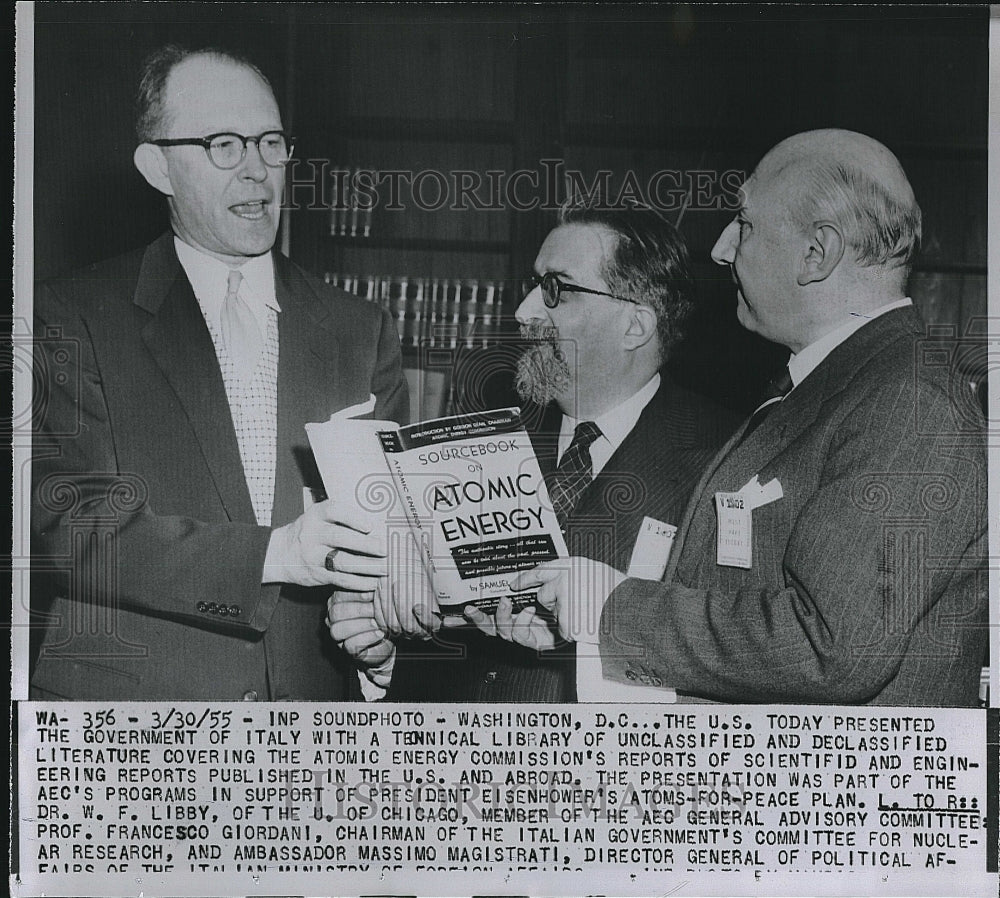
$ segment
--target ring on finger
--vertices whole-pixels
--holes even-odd
[[[329,552],[328,552],[325,558],[324,565],[325,569],[331,572],[337,572],[335,561],[336,556],[339,552],[339,548],[334,548]]]

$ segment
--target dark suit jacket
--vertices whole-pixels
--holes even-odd
[[[570,554],[590,556],[625,571],[644,516],[676,525],[702,469],[738,424],[741,417],[675,385],[664,375],[658,390],[612,458],[586,490],[568,522],[565,535]],[[441,631],[435,647],[407,646],[398,659],[389,698],[396,700],[491,701],[576,701],[575,658],[572,645],[545,654],[474,631]],[[557,443],[562,416],[553,405],[532,438],[543,474],[553,469],[557,458]]]
[[[37,589],[31,601],[48,625],[31,685],[49,694],[78,699],[337,699],[345,696],[346,659],[339,659],[324,625],[326,590],[259,584],[270,529],[256,525],[218,362],[204,319],[168,234],[144,249],[40,286],[35,296],[37,361],[32,528]],[[408,402],[395,327],[377,307],[325,285],[275,253],[276,296],[280,305],[276,482],[272,526],[293,521],[303,510],[303,486],[320,487],[303,425],[376,394],[376,416],[403,421]]]
[[[987,636],[986,513],[987,483],[983,419],[969,386],[948,366],[948,344],[933,346],[914,310],[893,310],[866,325],[838,347],[776,408],[741,446],[736,436],[707,469],[686,513],[663,584],[629,580],[617,588],[605,606],[601,652],[606,677],[674,686],[680,691],[732,702],[817,702],[897,705],[974,705]],[[777,477],[785,496],[754,511],[751,570],[717,565],[715,491],[739,491],[757,473],[762,484]]]

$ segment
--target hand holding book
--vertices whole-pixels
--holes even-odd
[[[394,650],[392,642],[387,638],[385,632],[376,620],[374,593],[335,592],[328,601],[326,624],[335,642],[365,668],[378,668],[391,658]]]
[[[347,504],[328,500],[312,505],[297,519],[272,531],[266,554],[261,583],[292,583],[305,586],[329,585],[337,588],[364,592],[373,590],[379,578],[387,574],[386,550],[384,535],[373,531],[371,522],[365,514]]]
[[[416,545],[410,537],[394,543],[389,554],[389,576],[379,579],[378,588],[372,593],[363,594],[339,591],[329,599],[327,623],[335,640],[354,656],[377,645],[381,638],[396,639],[401,637],[428,639],[442,626],[465,626],[468,622],[461,616],[442,614]]]
[[[388,629],[410,633],[414,618],[412,608],[430,580],[430,590],[422,606],[460,617],[464,608],[472,603],[486,613],[494,611],[501,596],[512,597],[516,606],[532,604],[532,593],[512,595],[508,580],[514,573],[566,554],[565,544],[518,408],[509,408],[432,420],[404,427],[349,416],[370,411],[367,403],[338,413],[327,422],[306,427],[327,494],[361,506],[381,517],[389,543],[404,533],[411,539],[423,573],[412,577],[408,586],[398,591],[392,608],[381,607]],[[399,611],[400,600],[413,603]]]
[[[495,616],[489,617],[470,605],[466,610],[466,617],[486,633],[539,650],[552,649],[560,640],[597,644],[602,611],[608,596],[627,577],[612,567],[587,558],[571,557],[542,563],[529,570],[521,571],[512,577],[510,584],[512,590],[535,589],[536,604],[551,613],[552,621],[540,615],[534,607],[527,607],[515,614],[509,597],[500,600]]]

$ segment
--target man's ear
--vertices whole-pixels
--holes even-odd
[[[160,147],[147,143],[142,143],[136,149],[133,157],[135,166],[151,186],[167,196],[173,196],[174,191],[169,176],[169,166],[166,158]]]
[[[843,235],[839,227],[834,222],[823,221],[814,223],[812,232],[809,236],[807,251],[803,259],[797,279],[799,286],[822,281],[830,276],[843,257],[845,246]]]
[[[653,309],[648,306],[635,304],[632,308],[632,312],[628,321],[628,326],[624,334],[624,346],[626,350],[633,351],[640,348],[656,338],[657,330],[657,316]]]

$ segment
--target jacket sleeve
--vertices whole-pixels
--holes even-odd
[[[75,601],[124,608],[180,621],[205,629],[252,632],[266,630],[278,600],[278,585],[260,586],[263,564],[271,530],[265,527],[231,522],[208,523],[185,517],[160,515],[149,504],[147,486],[140,476],[119,469],[117,444],[129,436],[114,432],[105,399],[100,368],[85,320],[49,286],[41,285],[35,295],[32,503],[32,566],[48,579],[48,588]]]
[[[754,565],[771,553],[777,574],[759,570],[719,572],[715,567],[715,534],[682,550],[699,554],[702,574],[685,583],[683,573],[667,584],[627,580],[611,595],[604,609],[601,650],[606,678],[635,680],[647,677],[683,691],[725,701],[860,703],[873,699],[895,675],[917,628],[940,629],[940,651],[946,655],[978,625],[985,602],[985,457],[979,437],[956,436],[948,395],[936,385],[915,385],[910,381],[873,386],[835,426],[822,458],[808,460],[820,470],[811,492],[798,507],[789,528],[754,534]],[[695,562],[680,571],[699,570]]]

